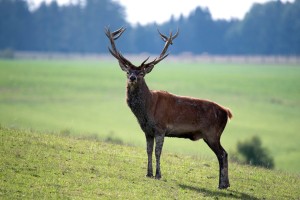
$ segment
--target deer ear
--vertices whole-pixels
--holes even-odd
[[[150,73],[154,67],[154,64],[151,64],[146,67],[145,68],[145,73]]]
[[[128,67],[121,62],[119,60],[119,65],[122,70],[126,72],[128,72]]]

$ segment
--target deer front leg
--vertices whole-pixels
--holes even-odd
[[[147,148],[148,164],[147,170],[147,174],[146,176],[151,178],[152,177],[153,177],[152,159],[153,148],[154,144],[154,137],[152,136],[147,136],[146,134]]]
[[[156,173],[155,177],[156,179],[160,179],[161,178],[160,163],[160,158],[161,154],[164,141],[164,136],[163,134],[161,135],[156,135],[155,137],[155,141],[156,145],[155,148],[156,164]]]

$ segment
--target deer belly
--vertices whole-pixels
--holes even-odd
[[[171,137],[184,138],[189,139],[195,141],[200,139],[203,138],[202,133],[200,130],[195,128],[196,127],[186,126],[182,126],[178,127],[168,126],[168,128],[165,135],[167,137]]]

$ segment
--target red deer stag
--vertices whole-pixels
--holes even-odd
[[[230,110],[215,103],[210,101],[189,97],[179,96],[163,91],[149,90],[144,78],[146,74],[151,72],[155,65],[168,56],[167,50],[169,46],[178,35],[178,31],[174,36],[170,33],[169,38],[158,31],[165,44],[160,56],[156,58],[152,61],[147,63],[149,57],[138,66],[134,65],[121,54],[116,48],[114,40],[117,40],[125,30],[123,27],[112,33],[108,27],[105,31],[110,41],[111,47],[109,51],[118,61],[121,69],[127,73],[127,104],[136,117],[138,122],[146,137],[148,161],[147,177],[153,177],[152,158],[153,148],[155,140],[155,144],[156,170],[155,179],[161,179],[160,162],[160,158],[165,137],[170,137],[187,138],[193,141],[203,139],[216,155],[219,162],[219,189],[229,188],[227,152],[223,148],[220,143],[220,138],[229,118],[233,118]]]

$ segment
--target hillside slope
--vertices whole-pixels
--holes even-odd
[[[111,199],[228,199],[300,199],[300,176],[290,175],[285,173],[238,165],[230,162],[229,169],[231,188],[227,190],[218,190],[218,169],[217,160],[206,160],[163,152],[161,165],[163,178],[159,181],[145,177],[146,169],[146,154],[144,149],[107,143],[80,138],[63,137],[58,134],[38,133],[31,131],[14,130],[0,127],[0,136],[1,140],[0,151],[1,158],[0,165],[0,199]]]

